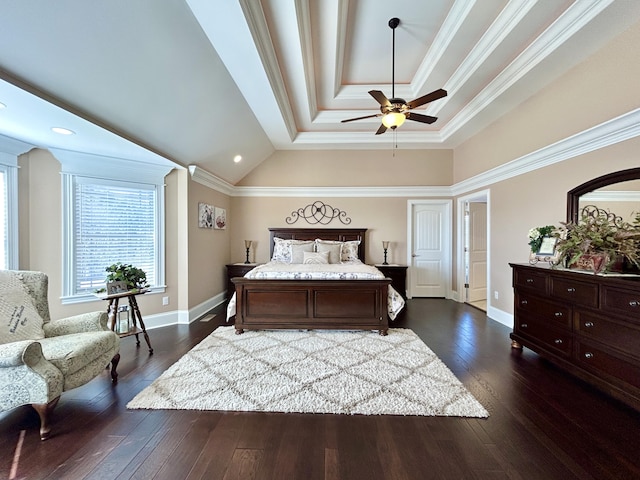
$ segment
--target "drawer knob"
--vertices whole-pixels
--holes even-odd
[[[532,283],[535,281],[531,278],[527,278],[526,281],[526,283]]]
[[[639,302],[637,301],[630,301],[629,304],[631,307],[637,307],[639,304]]]
[[[584,355],[585,358],[590,359],[594,357],[594,354],[591,352],[586,352]]]
[[[575,292],[575,288],[571,287],[569,287],[568,289],[567,287],[567,292],[571,293]]]
[[[521,323],[521,328],[527,328],[528,326],[528,324],[524,323],[522,325]]]
[[[563,313],[561,312],[556,312],[553,314],[557,317],[562,317],[563,315]]]
[[[522,300],[521,303],[522,305],[526,305],[528,303],[527,300]]]
[[[585,327],[590,328],[594,326],[594,323],[589,321],[587,322],[585,322],[584,325]]]
[[[563,343],[563,340],[561,339],[555,339],[554,342],[555,344],[559,345]]]

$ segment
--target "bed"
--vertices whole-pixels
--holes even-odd
[[[384,277],[376,268],[370,267],[377,272],[377,279],[353,279],[348,275],[341,275],[342,279],[309,279],[305,277],[293,279],[273,279],[238,277],[232,279],[235,286],[235,297],[232,301],[235,310],[227,314],[235,313],[235,333],[240,334],[249,329],[355,329],[376,330],[382,335],[386,335],[389,327],[389,316],[388,309],[390,296],[395,300],[394,292],[401,299],[400,295],[390,287],[391,279]],[[364,264],[366,247],[365,238],[366,229],[302,228],[270,228],[270,258],[274,258],[274,246],[277,250],[276,239],[299,241],[314,241],[318,239],[329,245],[333,242],[348,243],[353,249],[352,253]]]

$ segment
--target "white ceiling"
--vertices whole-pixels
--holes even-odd
[[[341,124],[342,119],[375,114],[379,106],[367,92],[374,88],[392,97],[392,32],[387,23],[394,16],[402,21],[396,30],[395,96],[410,100],[442,87],[448,91],[448,96],[416,110],[440,118],[432,125],[408,121],[395,132],[398,148],[453,148],[522,102],[640,19],[640,3],[636,0],[306,0],[112,0],[107,2],[22,0],[0,3],[0,101],[8,107],[0,110],[0,134],[39,147],[51,147],[150,162],[174,162],[183,166],[196,165],[233,184],[278,149],[388,149],[395,139],[393,132],[375,136],[380,120],[376,118]],[[51,133],[51,126],[64,126],[77,132],[71,137]],[[244,157],[238,165],[232,161],[237,153]]]

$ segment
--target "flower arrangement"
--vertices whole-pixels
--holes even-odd
[[[539,251],[542,245],[543,240],[545,237],[554,236],[556,233],[556,227],[551,225],[546,225],[548,226],[537,227],[530,229],[528,235],[529,242],[528,243],[531,249],[531,252],[535,253]]]
[[[146,273],[141,269],[133,266],[134,265],[118,262],[106,267],[105,271],[108,273],[104,283],[119,282],[126,282],[129,291],[143,290],[142,289],[149,287],[146,277]],[[96,293],[102,293],[107,290],[104,288],[96,290]]]

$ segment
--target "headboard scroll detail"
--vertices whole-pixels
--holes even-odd
[[[351,218],[346,216],[346,212],[318,200],[312,203],[293,211],[290,216],[285,219],[287,224],[295,224],[300,217],[305,220],[310,224],[328,225],[333,219],[337,218],[345,225],[351,224]]]

